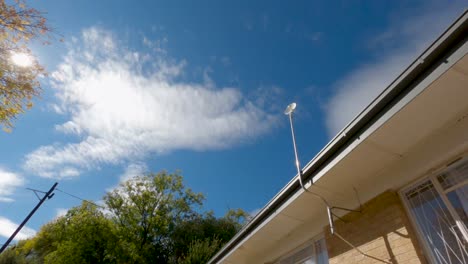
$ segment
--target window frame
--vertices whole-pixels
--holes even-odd
[[[317,258],[317,254],[315,246],[315,243],[321,240],[322,238],[325,242],[325,246],[326,244],[326,240],[324,234],[325,233],[321,233],[317,235],[296,247],[292,250],[280,257],[275,261],[272,263],[277,264],[281,264],[281,262],[289,258],[294,256],[301,251],[307,248],[308,247],[310,247],[312,252],[312,257],[315,259]],[[327,253],[327,260],[329,263],[328,251],[328,247],[326,247]],[[307,258],[311,257],[311,256],[307,256],[309,257],[299,260],[299,262],[302,261],[307,260]]]
[[[437,263],[436,258],[433,254],[432,250],[427,242],[423,233],[410,207],[409,202],[405,194],[406,192],[425,181],[430,181],[444,203],[460,230],[460,231],[468,242],[468,232],[467,227],[458,225],[458,223],[462,221],[458,214],[449,200],[448,201],[447,193],[457,188],[466,184],[466,180],[449,188],[444,190],[437,178],[440,175],[458,165],[464,163],[468,163],[468,155],[460,156],[450,162],[440,166],[436,169],[420,177],[416,180],[411,182],[400,189],[398,192],[404,208],[413,228],[416,232],[416,236],[419,243],[422,247],[424,254],[430,263]]]

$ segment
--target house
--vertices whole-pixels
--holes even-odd
[[[468,263],[468,42],[468,12],[466,12],[456,21],[366,108],[320,151],[303,169],[302,175],[297,175],[229,242],[211,259],[209,263],[243,264],[250,263],[292,264],[305,263]],[[303,189],[298,177],[302,177]]]

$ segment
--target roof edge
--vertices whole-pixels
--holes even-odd
[[[362,111],[349,123],[304,167],[304,181],[311,181],[316,174],[349,146],[358,136],[364,132],[384,114],[413,89],[415,83],[423,76],[425,76],[432,72],[435,64],[440,65],[447,54],[451,54],[468,36],[468,9],[465,9],[459,17],[419,56],[389,85]],[[302,190],[298,181],[298,174],[291,181],[282,188],[251,221],[244,226],[227,244],[212,257],[208,263],[217,263],[225,258],[229,252],[237,247],[240,242],[241,242],[277,209],[296,193]]]

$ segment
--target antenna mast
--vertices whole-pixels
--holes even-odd
[[[382,261],[382,260],[367,254],[362,251],[347,240],[338,233],[334,225],[334,217],[341,218],[334,213],[333,214],[333,209],[343,210],[351,212],[362,212],[362,206],[358,197],[356,189],[354,189],[360,205],[360,210],[355,210],[339,207],[331,206],[325,198],[319,194],[311,191],[306,188],[303,183],[303,174],[300,164],[298,156],[295,136],[293,124],[293,119],[292,115],[297,106],[295,102],[289,104],[285,110],[284,114],[289,116],[293,145],[294,149],[295,159],[295,163],[297,170],[299,182],[301,187],[305,192],[313,195],[321,199],[326,206],[326,207],[331,234],[337,237],[356,250],[364,256]],[[391,262],[383,261],[385,263],[389,263]]]

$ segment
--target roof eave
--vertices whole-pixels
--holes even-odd
[[[443,62],[446,55],[451,53],[459,47],[466,39],[468,35],[468,10],[465,10],[459,18],[412,63],[378,96],[360,113],[337,134],[303,169],[305,182],[311,181],[318,172],[344,150],[371,125],[380,118],[398,102],[404,98],[412,89],[414,85]],[[258,214],[235,235],[208,263],[216,263],[220,261],[259,225],[265,220],[278,208],[297,192],[302,190],[299,183],[297,174],[282,190],[275,195]]]

